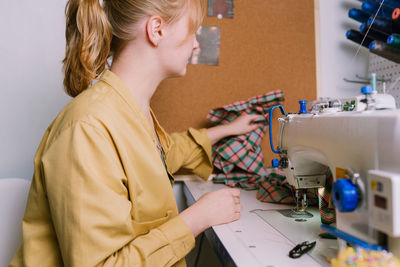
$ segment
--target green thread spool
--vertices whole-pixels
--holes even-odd
[[[397,49],[399,49],[400,51],[400,35],[397,34],[393,34],[389,36],[387,40],[387,44],[391,47]]]

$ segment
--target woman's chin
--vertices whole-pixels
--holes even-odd
[[[187,71],[186,66],[184,69],[179,72],[173,73],[175,74],[170,77],[181,77],[185,76]]]

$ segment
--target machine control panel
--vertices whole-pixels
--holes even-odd
[[[377,170],[370,170],[368,173],[368,183],[367,187],[369,200],[368,205],[369,214],[372,221],[373,228],[378,230],[393,237],[400,237],[400,175]]]

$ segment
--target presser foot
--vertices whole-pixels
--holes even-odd
[[[307,205],[306,191],[302,189],[298,189],[295,193],[296,207],[292,209],[288,209],[280,211],[283,215],[287,217],[294,218],[298,221],[300,222],[302,221],[306,221],[303,219],[312,218],[313,216],[311,213],[306,211]]]
[[[314,216],[309,212],[304,210],[288,209],[282,209],[284,210],[279,210],[277,211],[283,215],[283,216],[296,219],[304,219],[311,218]]]

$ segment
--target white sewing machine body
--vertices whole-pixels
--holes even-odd
[[[281,162],[283,166],[289,183],[298,189],[320,187],[325,185],[326,166],[330,168],[335,181],[339,178],[343,178],[345,170],[351,168],[361,178],[356,180],[359,193],[357,208],[350,212],[342,212],[336,211],[337,229],[371,243],[380,244],[382,235],[376,232],[383,233],[389,237],[389,250],[398,249],[391,243],[399,243],[400,237],[400,110],[394,109],[357,111],[358,109],[353,107],[353,111],[345,111],[341,108],[327,112],[318,112],[314,114],[290,114],[280,119],[279,144]],[[393,107],[393,103],[388,106]]]

